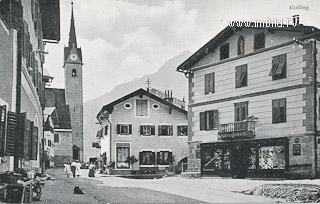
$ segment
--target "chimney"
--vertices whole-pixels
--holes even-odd
[[[294,27],[301,24],[300,23],[299,15],[293,15],[292,18],[293,16],[292,22]]]

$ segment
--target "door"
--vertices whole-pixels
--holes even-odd
[[[232,148],[231,159],[232,177],[235,178],[245,178],[247,175],[249,163],[249,154],[250,148],[245,145],[236,145]]]
[[[73,147],[73,160],[79,160],[80,158],[80,150],[75,144]]]

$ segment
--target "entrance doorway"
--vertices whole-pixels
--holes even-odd
[[[73,147],[73,159],[75,160],[79,160],[80,158],[80,148],[75,145]]]
[[[235,178],[244,178],[247,176],[249,163],[249,152],[250,150],[248,146],[244,145],[236,145],[232,148],[231,157],[231,165],[232,177]]]

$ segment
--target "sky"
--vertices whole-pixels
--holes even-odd
[[[84,101],[92,100],[112,90],[115,86],[155,72],[167,61],[185,51],[195,52],[228,25],[229,20],[247,20],[286,19],[298,14],[300,18],[300,23],[310,26],[320,27],[319,13],[320,9],[320,1],[316,0],[245,0],[241,1],[235,0],[115,0],[73,0],[74,15],[78,47],[82,47],[83,63],[83,83]],[[71,0],[60,0],[61,41],[57,44],[47,43],[44,50],[49,52],[46,57],[44,66],[54,78],[51,87],[56,88],[64,88],[63,49],[68,44],[71,15]]]

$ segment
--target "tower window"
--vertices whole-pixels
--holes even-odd
[[[76,74],[76,69],[73,69],[72,72],[72,77],[76,77],[77,73]]]

